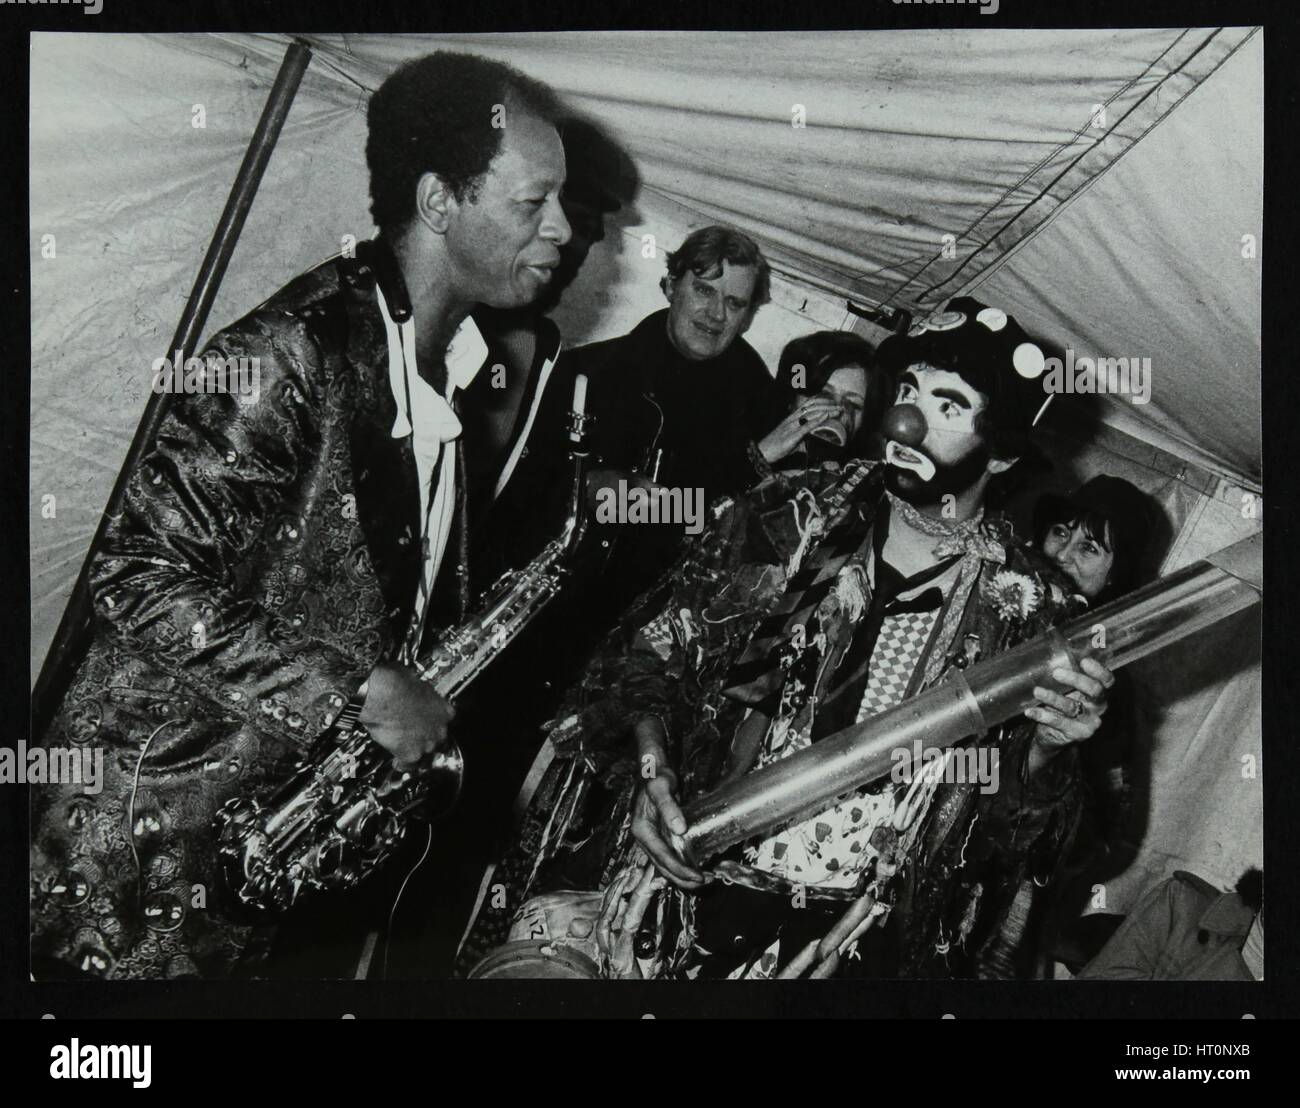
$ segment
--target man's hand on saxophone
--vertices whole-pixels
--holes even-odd
[[[405,772],[446,743],[449,724],[455,713],[454,706],[407,667],[388,662],[376,665],[369,676],[367,693],[358,721],[368,732],[371,738],[391,754],[396,768]]]

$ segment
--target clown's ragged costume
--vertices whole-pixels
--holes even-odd
[[[556,889],[599,889],[623,865],[632,848],[629,812],[639,779],[631,728],[650,715],[663,722],[683,803],[752,768],[773,762],[942,681],[950,673],[1016,645],[1080,610],[1055,571],[1016,542],[1008,523],[978,517],[961,524],[925,519],[883,488],[883,464],[853,462],[773,476],[745,497],[718,501],[711,525],[668,576],[637,605],[596,656],[550,732],[557,754],[526,817],[521,840],[492,877],[507,891],[486,904],[461,950],[461,972],[506,938],[511,916],[529,897]],[[980,765],[998,770],[980,782],[937,765],[898,781],[887,778],[839,800],[825,811],[730,852],[707,867],[722,878],[697,896],[667,888],[671,910],[660,911],[659,959],[667,976],[772,976],[809,940],[823,936],[853,897],[870,890],[889,911],[874,929],[872,955],[846,960],[842,972],[908,976],[1012,976],[1024,920],[1014,905],[1024,875],[1048,873],[1075,828],[1081,800],[1075,749],[1065,749],[1029,780],[1025,761],[1036,725],[1020,716],[972,742],[984,751]],[[879,557],[890,526],[900,515],[935,538],[936,564],[905,580]]]

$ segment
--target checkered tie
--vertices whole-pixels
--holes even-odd
[[[906,610],[890,614],[888,610],[871,657],[868,680],[854,721],[859,723],[894,706],[903,700],[914,672],[917,660],[923,650],[934,625],[942,598],[936,588],[921,594],[916,600],[926,599],[925,607],[915,610]]]

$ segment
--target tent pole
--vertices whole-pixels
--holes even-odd
[[[182,361],[192,355],[300,83],[312,57],[310,47],[296,40],[286,53],[194,283],[166,356],[170,359],[179,351]],[[101,546],[110,519],[120,513],[128,481],[145,451],[152,445],[165,414],[169,392],[156,390],[150,397],[111,492],[32,693],[32,738],[42,736],[87,644],[92,620],[89,573],[93,558]],[[172,370],[179,375],[184,365],[175,365]]]

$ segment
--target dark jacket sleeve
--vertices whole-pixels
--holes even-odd
[[[725,493],[740,494],[772,474],[772,469],[757,451],[757,444],[784,416],[784,402],[779,390],[758,354],[742,340],[737,340],[738,351],[734,371],[736,378],[736,410],[738,416],[719,454],[714,482],[716,488]]]
[[[1083,802],[1079,774],[1079,753],[1073,746],[1060,752],[1031,777],[1028,773],[1027,760],[1037,725],[1022,717],[1006,725],[998,748],[1000,785],[981,805],[981,835],[991,839],[1004,858],[1029,859],[1036,876],[1047,876],[1054,870],[1064,849],[1074,835]]]
[[[675,566],[637,603],[593,657],[579,685],[578,696],[571,699],[551,737],[561,751],[577,746],[626,750],[632,726],[642,718],[657,717],[664,723],[673,753],[691,722],[703,679],[699,668],[722,650],[728,637],[744,634],[740,625],[751,626],[755,617],[742,618],[780,575],[779,567],[744,564],[739,558],[753,509],[746,499],[721,501],[719,514],[698,538],[689,542]],[[730,582],[727,589],[719,591],[719,580]]]
[[[319,349],[298,319],[279,313],[253,317],[215,337],[204,357],[258,357],[261,381],[255,395],[205,394],[175,395],[152,448],[130,478],[121,514],[112,523],[92,568],[91,582],[95,612],[126,649],[177,678],[191,693],[215,703],[229,719],[243,719],[298,742],[315,737],[362,682],[377,658],[350,655],[319,639],[286,649],[272,636],[269,615],[260,601],[260,573],[276,527],[300,528],[304,485],[327,478],[322,451],[326,382]]]
[[[749,348],[749,354],[746,385],[745,426],[748,436],[755,441],[765,436],[786,414],[791,395],[782,391],[756,352]]]
[[[992,837],[1004,858],[1029,861],[1033,875],[1043,881],[1055,873],[1069,844],[1077,832],[1085,801],[1079,744],[1071,744],[1057,753],[1031,777],[1028,772],[1028,759],[1038,725],[1022,715],[1011,719],[999,730],[1000,786],[992,796],[981,797],[980,815],[984,825],[977,833]],[[1058,587],[1055,594],[1063,599],[1048,601],[1027,626],[1005,643],[1007,649],[1075,616],[1079,607]],[[1037,579],[1045,589],[1063,580],[1035,551],[1011,548],[1009,568]]]

